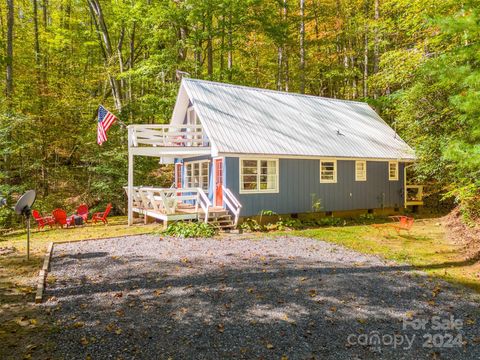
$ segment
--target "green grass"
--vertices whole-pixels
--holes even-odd
[[[313,238],[341,245],[362,253],[379,255],[383,258],[412,265],[416,268],[425,271],[432,276],[439,277],[453,283],[465,285],[480,293],[480,286],[479,280],[480,272],[480,265],[477,261],[468,259],[463,253],[461,246],[453,243],[447,239],[443,225],[440,224],[438,219],[423,219],[416,221],[410,233],[402,232],[399,236],[392,228],[386,235],[371,226],[365,225],[321,228],[291,231],[286,233],[274,233],[278,234],[286,234]]]

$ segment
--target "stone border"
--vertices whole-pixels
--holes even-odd
[[[50,261],[53,250],[53,242],[50,242],[48,245],[46,254],[45,255],[43,266],[41,270],[39,272],[38,279],[37,290],[35,298],[35,303],[38,303],[37,304],[42,302],[46,279],[50,266]]]

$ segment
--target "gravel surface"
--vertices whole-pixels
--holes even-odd
[[[55,245],[45,307],[56,326],[50,337],[54,348],[52,358],[83,359],[90,357],[94,359],[313,359],[480,359],[480,321],[477,295],[468,290],[432,279],[403,265],[385,261],[318,240],[290,237],[254,239],[233,236],[223,239],[174,239],[143,235],[115,239],[88,241]],[[454,329],[435,329],[435,323],[448,321],[452,317],[458,320]],[[412,323],[404,321],[416,321],[416,325],[424,324],[425,329],[413,329]]]

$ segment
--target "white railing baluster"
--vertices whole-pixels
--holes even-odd
[[[137,147],[140,145],[145,145],[169,147],[180,146],[205,147],[209,147],[210,145],[202,125],[153,125],[129,125],[129,131],[131,131],[132,139],[130,146]]]

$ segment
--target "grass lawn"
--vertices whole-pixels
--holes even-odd
[[[45,357],[48,353],[48,344],[44,344],[44,332],[48,330],[47,322],[33,304],[35,293],[38,272],[42,265],[47,246],[50,241],[56,242],[92,239],[121,236],[155,232],[161,229],[161,225],[156,224],[128,226],[126,217],[111,217],[107,226],[102,224],[88,225],[84,227],[61,229],[32,230],[30,245],[30,262],[26,261],[26,233],[23,229],[0,237],[0,248],[15,248],[15,252],[0,256],[0,342],[7,358],[16,358]]]
[[[444,227],[438,219],[421,219],[416,221],[410,233],[403,231],[399,236],[392,228],[387,234],[383,234],[371,226],[365,225],[320,228],[292,231],[287,234],[298,236],[310,237],[338,244],[363,253],[379,255],[383,258],[409,264],[434,276],[442,278],[450,282],[465,285],[480,293],[480,263],[476,260],[471,260],[462,252],[462,246],[454,243],[447,238]]]

